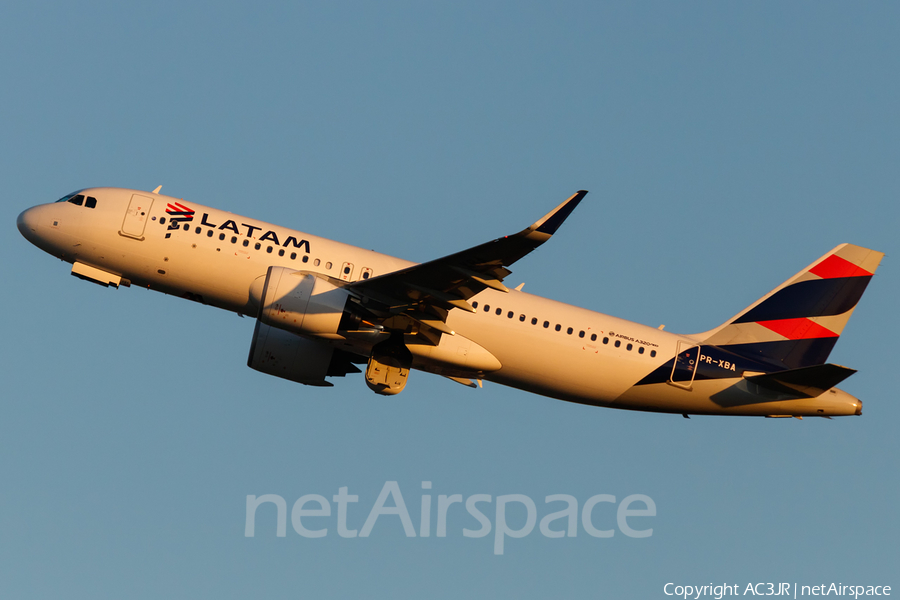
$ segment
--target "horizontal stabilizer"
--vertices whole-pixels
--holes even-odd
[[[837,385],[858,371],[833,364],[818,365],[747,377],[748,381],[775,391],[812,398],[818,396]]]

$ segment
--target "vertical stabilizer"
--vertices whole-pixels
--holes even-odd
[[[716,329],[693,336],[704,344],[719,346],[741,355],[770,362],[773,366],[791,369],[823,364],[826,360],[883,257],[883,253],[850,244],[842,244],[830,252]]]

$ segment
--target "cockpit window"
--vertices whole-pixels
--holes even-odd
[[[55,202],[59,203],[63,202],[67,202],[77,194],[77,192],[73,192],[64,196]]]
[[[88,208],[95,208],[97,204],[96,198],[84,195],[77,192],[73,192],[64,196],[55,202],[59,203],[68,202],[80,206],[84,206]]]

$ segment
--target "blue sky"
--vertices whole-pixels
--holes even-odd
[[[2,373],[6,388],[0,407],[0,598],[380,597],[662,598],[664,584],[775,582],[898,585],[898,440],[896,275],[900,141],[900,8],[890,3],[319,3],[62,3],[5,4],[0,11],[0,167],[5,185]],[[105,290],[68,276],[68,267],[28,244],[13,227],[19,211],[85,186],[108,185],[150,190],[161,184],[168,194],[413,260],[427,260],[521,229],[579,188],[591,192],[551,242],[516,265],[509,281],[537,294],[685,334],[713,328],[842,241],[863,245],[888,254],[829,360],[860,370],[841,387],[865,401],[863,417],[830,420],[694,419],[577,406],[489,384],[477,391],[419,372],[397,398],[375,397],[357,375],[318,390],[267,377],[245,367],[253,320],[138,289]],[[536,531],[493,555],[493,537],[466,539],[460,530],[477,526],[464,512],[450,516],[447,538],[406,538],[398,518],[385,516],[368,538],[325,538],[275,537],[273,513],[260,513],[256,538],[244,538],[246,495],[279,494],[289,503],[308,493],[331,497],[344,485],[361,498],[350,523],[359,529],[386,481],[397,481],[416,525],[422,481],[432,481],[432,494],[525,494],[546,514],[543,497],[647,494],[658,507],[650,538],[545,538]],[[614,523],[612,508],[597,517]]]

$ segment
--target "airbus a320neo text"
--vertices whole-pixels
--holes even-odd
[[[472,388],[488,381],[571,402],[615,408],[666,413],[784,417],[860,415],[862,401],[835,387],[855,371],[826,361],[884,254],[843,243],[718,327],[702,333],[676,334],[508,288],[504,283],[513,264],[550,239],[587,193],[581,190],[522,231],[432,261],[418,264],[158,193],[116,188],[89,188],[21,212],[17,228],[32,244],[72,265],[72,275],[106,286],[139,286],[257,318],[247,362],[252,369],[307,385],[330,386],[329,378],[362,372],[367,386],[380,395],[402,392],[412,369],[437,374]]]

